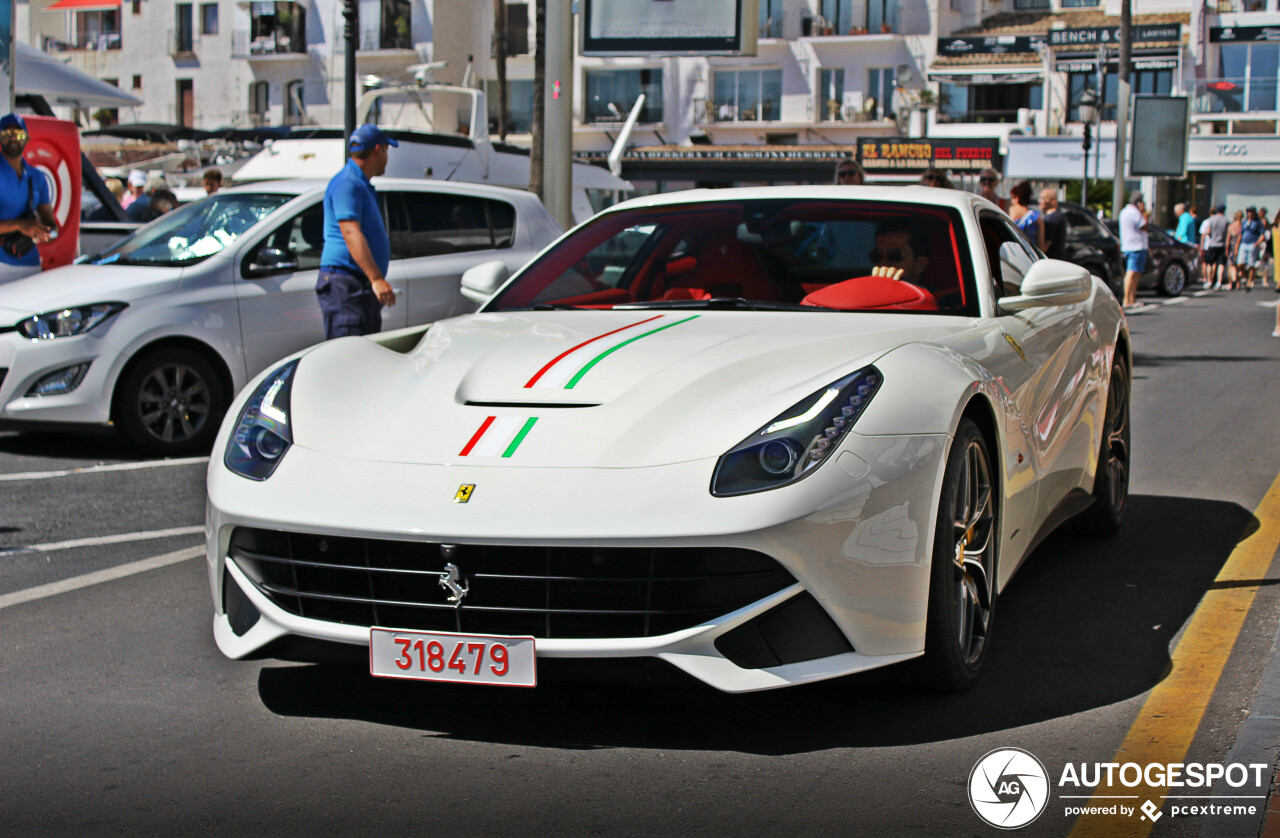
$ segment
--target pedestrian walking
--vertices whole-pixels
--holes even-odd
[[[1008,200],[998,195],[997,191],[1000,180],[1000,174],[991,168],[987,168],[981,172],[978,179],[980,195],[998,206],[1002,210],[1008,211]]]
[[[1177,203],[1174,208],[1176,222],[1175,239],[1189,245],[1196,245],[1197,227],[1193,213],[1189,211],[1186,203]]]
[[[1035,246],[1043,252],[1046,247],[1045,228],[1043,219],[1040,213],[1029,206],[1031,198],[1031,188],[1029,182],[1023,180],[1010,189],[1010,200],[1008,213],[1015,223],[1027,236]]]
[[[1200,226],[1201,245],[1204,253],[1204,275],[1203,284],[1206,289],[1220,290],[1225,277],[1227,264],[1226,253],[1226,241],[1228,229],[1228,222],[1225,215],[1225,205],[1210,207],[1210,214]]]
[[[48,242],[56,234],[57,224],[52,207],[50,186],[45,177],[22,158],[29,136],[25,120],[15,112],[0,117],[0,154],[4,159],[4,165],[0,165],[0,284],[40,272],[41,264],[37,244]]]
[[[1139,279],[1145,269],[1148,255],[1148,230],[1150,221],[1143,194],[1138,190],[1129,195],[1129,201],[1121,211],[1118,219],[1122,254],[1126,270],[1123,283],[1123,306],[1126,311],[1137,308],[1136,296]]]
[[[1226,247],[1227,263],[1228,290],[1237,290],[1239,275],[1236,263],[1238,256],[1243,220],[1243,211],[1237,210],[1234,215],[1227,229]]]
[[[1262,224],[1263,230],[1263,236],[1259,248],[1259,263],[1257,274],[1264,288],[1268,286],[1267,277],[1268,269],[1272,262],[1273,242],[1272,226],[1268,216],[1268,211],[1266,207],[1259,207],[1259,220]]]
[[[944,171],[934,167],[929,167],[921,175],[919,179],[920,185],[942,188],[954,188],[953,184]]]
[[[1058,204],[1058,191],[1053,188],[1044,188],[1040,194],[1040,210],[1042,214],[1047,247],[1045,251],[1046,255],[1053,259],[1062,259],[1064,255],[1066,231],[1066,219]]]
[[[857,161],[849,158],[845,158],[838,161],[835,171],[835,183],[839,185],[864,185],[866,180],[865,171]]]
[[[363,124],[351,134],[349,145],[351,155],[345,166],[330,181],[324,197],[324,243],[316,290],[324,321],[326,339],[344,336],[372,334],[381,331],[381,307],[395,305],[395,294],[385,277],[390,262],[390,242],[380,210],[376,190],[369,180],[386,172],[390,147],[397,147],[399,143],[373,124]]]
[[[1240,283],[1246,292],[1252,291],[1259,262],[1259,251],[1263,241],[1265,229],[1259,218],[1257,207],[1249,206],[1246,210],[1246,216],[1241,227],[1240,245],[1238,250],[1237,265]]]

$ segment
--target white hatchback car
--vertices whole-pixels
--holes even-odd
[[[134,444],[154,454],[175,455],[208,448],[232,395],[272,362],[323,339],[322,316],[313,292],[322,248],[324,180],[268,182],[230,189],[174,211],[85,262],[0,286],[0,427],[38,429],[115,425]],[[563,232],[534,194],[504,188],[421,180],[376,178],[391,241],[389,280],[397,295],[397,305],[383,309],[383,330],[422,324],[474,310],[476,303],[461,294],[460,277],[472,265],[500,260],[513,272]]]

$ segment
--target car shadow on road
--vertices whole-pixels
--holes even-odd
[[[1152,688],[1169,669],[1168,646],[1215,578],[1238,540],[1258,526],[1248,510],[1229,502],[1155,496],[1133,496],[1126,525],[1115,538],[1095,540],[1060,531],[1039,547],[1012,581],[998,605],[996,631],[988,667],[978,685],[963,694],[926,693],[903,687],[891,668],[801,687],[742,695],[724,695],[652,659],[628,664],[539,661],[539,686],[531,691],[371,679],[366,667],[335,665],[268,665],[259,675],[259,694],[266,708],[279,715],[351,719],[426,731],[446,738],[573,749],[628,747],[675,750],[721,750],[774,755],[842,748],[910,745],[989,733],[1071,715],[1131,698]]]
[[[102,459],[126,461],[147,460],[155,457],[132,448],[118,435],[104,429],[82,433],[47,431],[13,432],[0,433],[0,453],[61,459]]]

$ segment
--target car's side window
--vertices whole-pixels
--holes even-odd
[[[515,223],[515,208],[504,202],[465,195],[412,191],[404,191],[388,197],[390,226],[393,240],[393,258],[411,258],[510,247],[513,243]]]
[[[1066,210],[1064,213],[1067,223],[1068,230],[1067,234],[1070,239],[1083,239],[1097,236],[1098,232],[1094,222],[1085,214],[1077,210]]]
[[[1020,293],[1021,283],[1027,272],[1037,259],[1036,253],[1025,240],[1016,227],[1003,218],[993,213],[983,213],[979,218],[992,277],[995,282],[994,290],[997,297],[1016,295]]]
[[[324,242],[323,237],[323,225],[324,219],[323,202],[317,202],[295,215],[262,240],[253,250],[247,264],[253,264],[258,254],[264,249],[271,248],[292,253],[298,261],[297,271],[319,269]]]

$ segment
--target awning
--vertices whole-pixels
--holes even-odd
[[[58,11],[99,11],[119,9],[123,0],[58,0],[45,8],[45,12]]]
[[[971,70],[929,71],[928,76],[929,80],[961,85],[1014,84],[1039,83],[1043,81],[1043,73],[1039,71],[1007,72],[994,72],[989,68]]]
[[[66,64],[23,42],[15,41],[16,52],[14,85],[17,95],[40,95],[51,104],[61,104],[82,107],[104,107],[111,108],[140,106],[143,101],[80,70]]]

